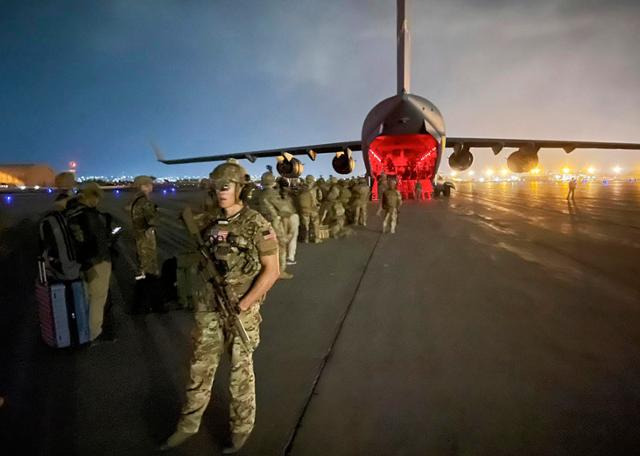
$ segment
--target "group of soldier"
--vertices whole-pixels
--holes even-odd
[[[296,252],[298,240],[305,243],[320,243],[329,238],[339,238],[351,235],[353,231],[350,226],[367,226],[368,204],[371,198],[371,192],[366,177],[339,179],[331,175],[327,180],[321,177],[316,180],[314,176],[308,175],[304,178],[293,178],[275,177],[270,170],[262,175],[259,183],[248,182],[242,196],[247,205],[261,214],[273,226],[279,245],[280,279],[289,279],[294,276],[287,271],[287,266],[296,264]],[[383,173],[378,180],[378,192],[380,199],[379,215],[384,211],[383,233],[395,233],[398,209],[402,203],[402,198],[396,187],[395,179],[387,178]],[[202,179],[201,187],[209,189],[202,208],[206,211],[216,206],[216,196],[211,183],[211,179]]]
[[[278,279],[289,279],[294,276],[285,269],[295,263],[297,241],[319,244],[328,238],[340,238],[352,233],[351,225],[366,226],[370,188],[365,178],[316,180],[312,175],[302,179],[277,178],[270,172],[263,174],[259,185],[251,181],[245,169],[235,161],[229,161],[216,167],[205,182],[208,190],[202,209],[194,219],[208,257],[224,277],[225,295],[238,297],[235,311],[231,314],[222,311],[219,293],[212,282],[206,284],[205,291],[194,305],[193,352],[190,365],[190,377],[185,394],[186,398],[175,431],[160,448],[164,450],[176,447],[198,431],[203,414],[209,403],[214,376],[222,354],[226,351],[231,355],[231,369],[229,382],[230,400],[230,438],[223,450],[223,454],[232,454],[241,449],[254,427],[256,403],[252,353],[259,344],[260,307],[268,291]],[[154,181],[148,176],[139,176],[133,181],[138,190],[129,207],[139,266],[135,279],[143,280],[160,274],[156,246],[157,207],[150,199]],[[82,274],[88,285],[93,342],[99,341],[112,261],[101,250],[97,257],[87,262]],[[102,191],[95,183],[81,186],[78,196],[74,197],[70,190],[75,184],[71,176],[64,174],[57,181],[60,192],[55,203],[60,210],[93,213],[102,196]],[[394,180],[382,175],[377,182],[381,203],[377,215],[384,211],[383,232],[395,233],[398,209],[403,201]],[[110,244],[111,225],[97,218],[87,229],[102,231],[105,245]]]

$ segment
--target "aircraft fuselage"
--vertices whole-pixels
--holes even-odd
[[[413,94],[401,93],[380,102],[370,111],[364,122],[362,132],[362,151],[367,174],[377,179],[382,172],[397,179],[399,190],[405,197],[412,193],[416,182],[420,181],[425,192],[430,194],[446,142],[444,121],[440,112],[430,101]],[[377,199],[377,186],[373,186],[374,199]]]

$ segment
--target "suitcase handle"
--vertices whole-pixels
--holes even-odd
[[[45,285],[48,283],[47,278],[46,269],[46,265],[45,261],[43,257],[39,257],[38,260],[38,274],[39,280],[41,284]]]

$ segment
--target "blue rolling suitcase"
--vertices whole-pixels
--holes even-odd
[[[38,302],[38,308],[42,339],[49,346],[60,348],[83,344],[90,341],[89,312],[88,296],[85,284],[80,280],[52,284],[37,282],[36,287],[36,294]]]

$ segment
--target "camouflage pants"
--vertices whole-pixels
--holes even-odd
[[[309,242],[310,238],[310,233],[313,233],[313,239],[318,241],[319,237],[319,229],[320,221],[318,212],[313,212],[309,213],[300,215],[301,223],[304,228],[304,242]]]
[[[135,239],[136,248],[140,272],[147,274],[159,275],[160,273],[158,265],[156,242],[155,229],[149,228],[142,233],[136,234]]]
[[[186,393],[186,399],[177,428],[185,432],[193,433],[198,431],[202,417],[210,400],[214,377],[222,355],[225,349],[231,353],[231,369],[229,382],[230,402],[230,429],[233,434],[249,434],[254,427],[256,410],[255,381],[252,354],[259,344],[259,325],[261,321],[258,303],[250,309],[240,314],[241,320],[248,334],[250,341],[249,350],[243,345],[242,340],[225,327],[223,319],[218,312],[195,312],[195,326],[193,334],[194,350],[192,355],[189,380]]]
[[[366,226],[367,218],[367,211],[368,207],[367,204],[363,204],[365,205],[360,205],[356,206],[355,211],[354,223],[357,225]]]
[[[277,238],[278,242],[278,250],[279,258],[280,272],[284,272],[286,269],[287,249],[288,241],[286,229],[282,218],[278,218],[280,219],[275,219],[271,222]]]
[[[383,233],[389,232],[395,233],[397,222],[397,216],[398,212],[397,208],[386,209],[383,224]]]

